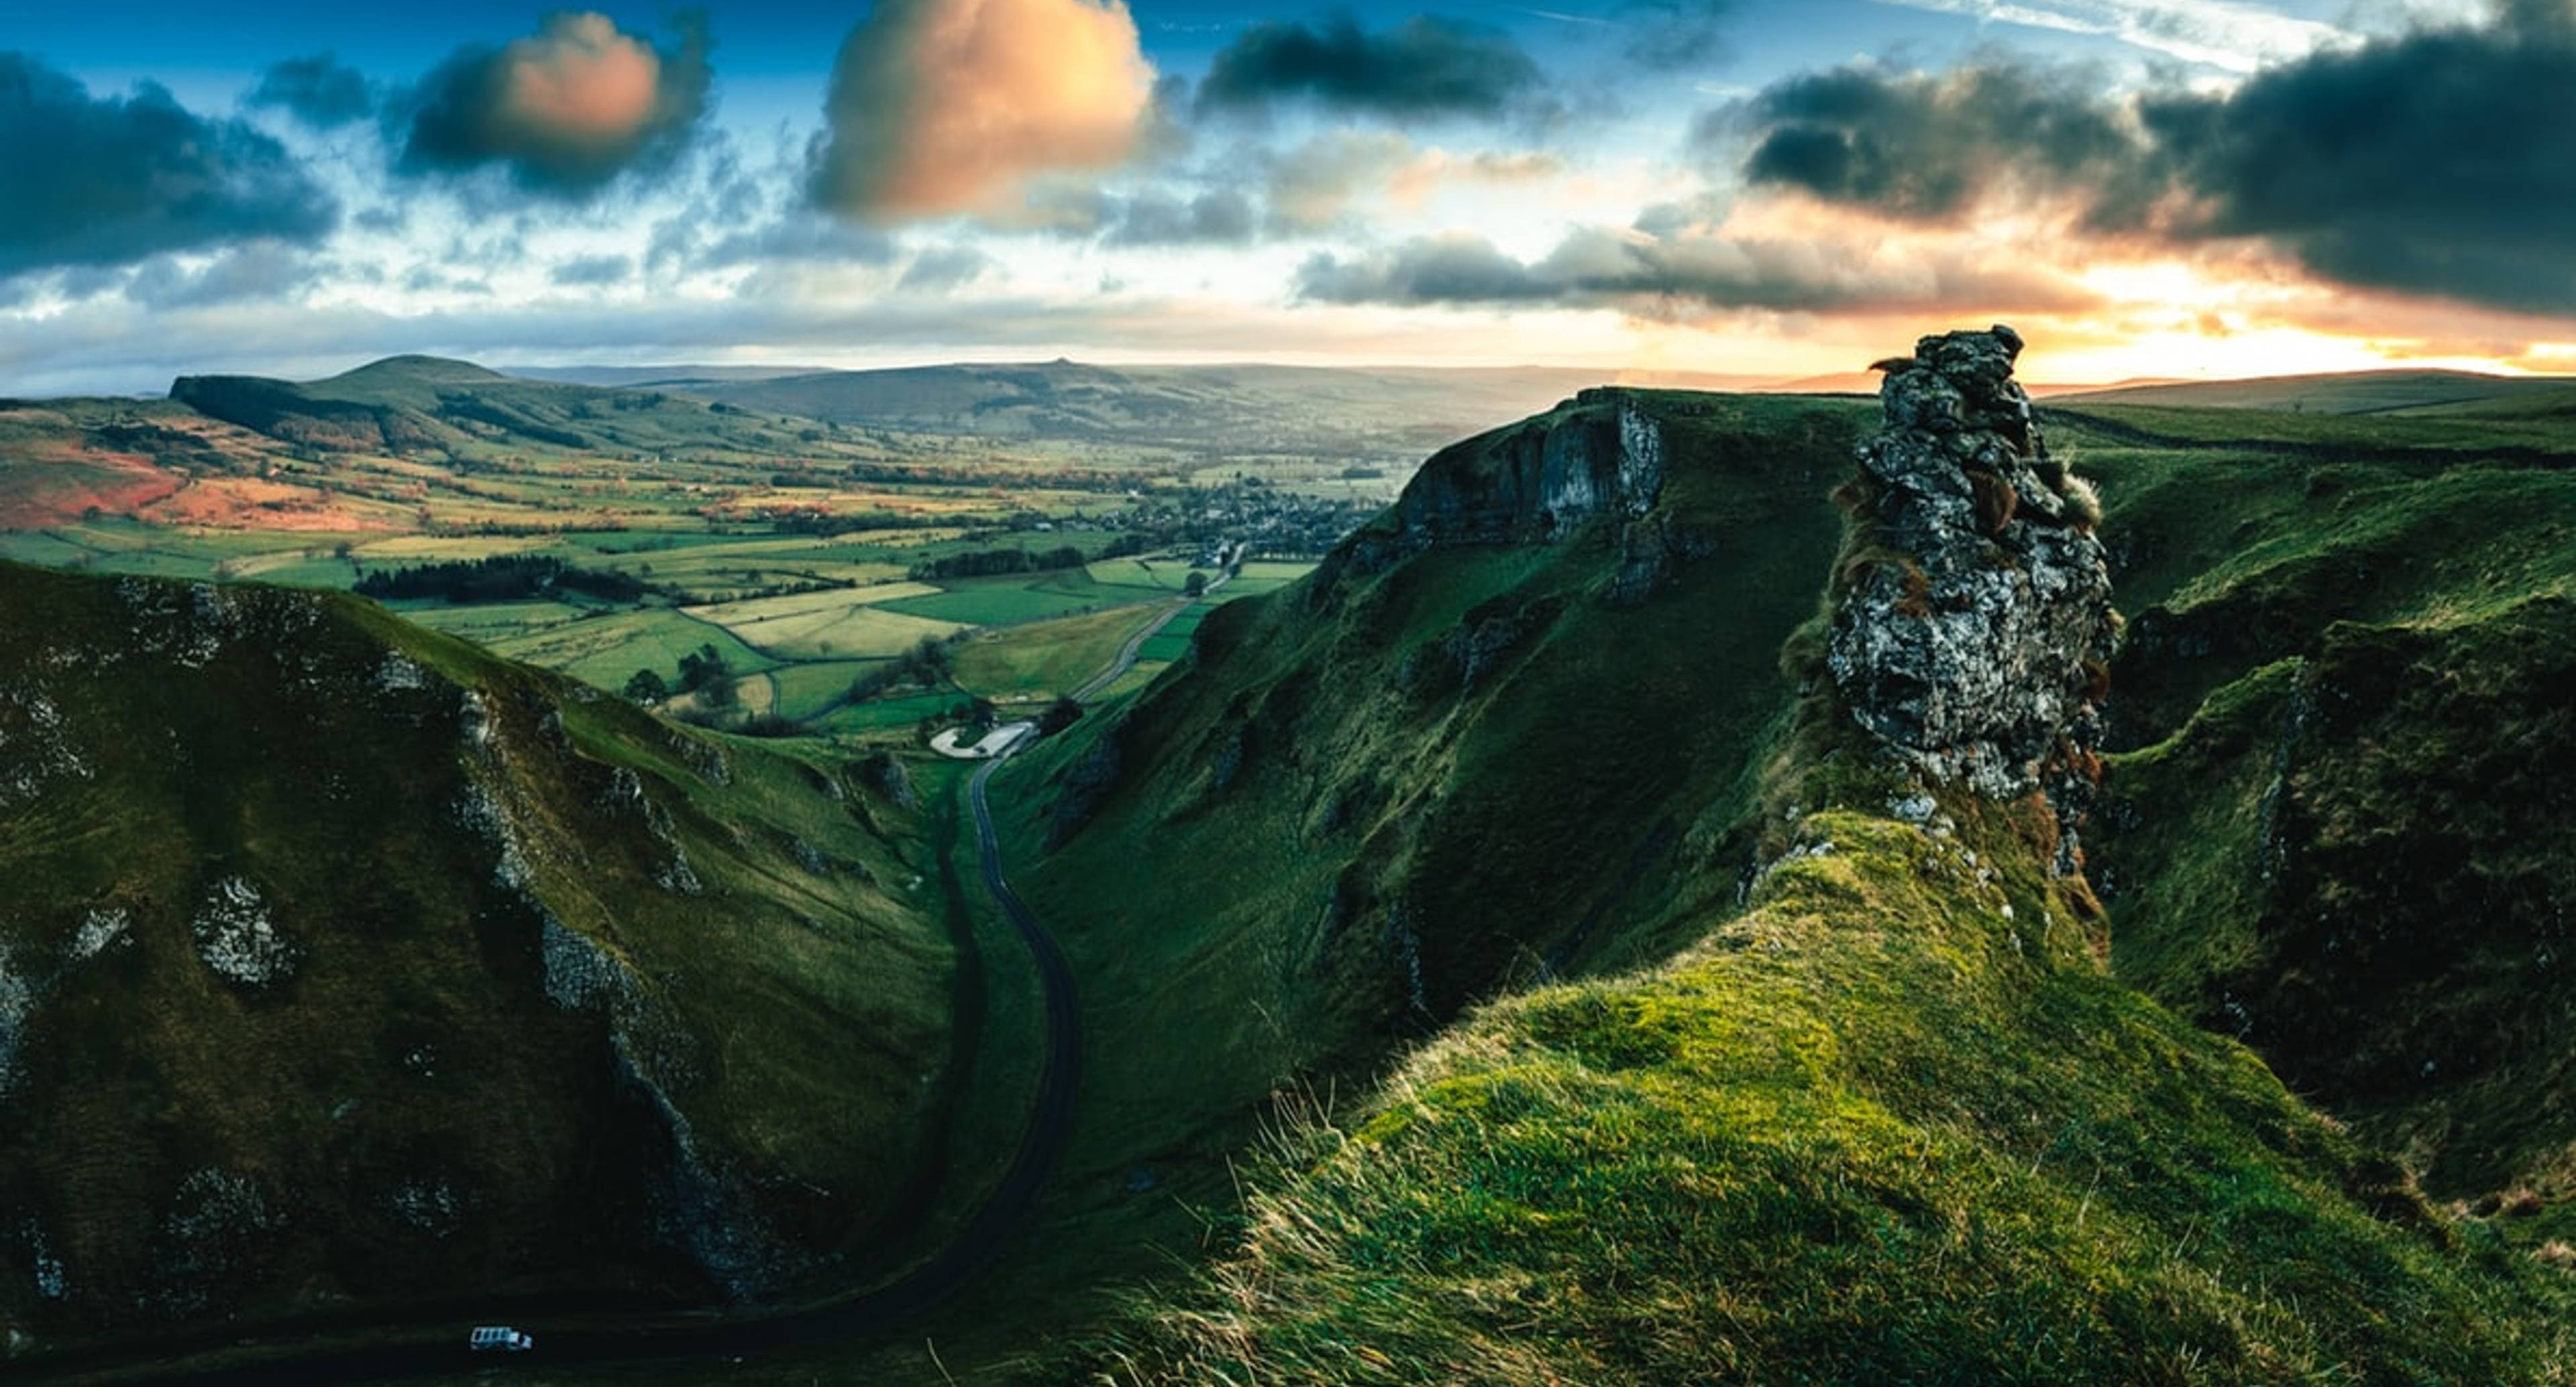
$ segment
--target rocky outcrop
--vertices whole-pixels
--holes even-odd
[[[1661,424],[1632,395],[1612,387],[1583,391],[1570,405],[1502,432],[1457,444],[1428,460],[1385,520],[1352,542],[1359,571],[1375,571],[1431,548],[1549,542],[1564,537],[1598,516],[1612,515],[1638,521],[1654,510],[1666,476],[1666,451]]]
[[[858,772],[862,782],[899,809],[910,810],[919,807],[918,796],[904,764],[890,753],[881,751],[872,754],[858,765]]]
[[[1867,528],[1836,576],[1841,595],[1828,642],[1828,667],[1858,723],[1935,782],[1963,784],[1990,796],[2011,799],[2046,787],[2070,823],[2084,792],[2058,772],[2088,760],[2114,627],[2105,551],[2091,531],[2099,513],[2090,489],[2051,459],[2026,394],[2010,377],[2022,342],[2010,327],[1924,337],[1911,358],[1882,363],[1885,426],[1857,450],[1864,477],[1845,493]]]

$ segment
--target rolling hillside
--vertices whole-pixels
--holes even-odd
[[[919,1216],[945,1120],[953,945],[917,821],[831,764],[679,730],[559,678],[504,663],[349,598],[270,589],[76,577],[0,568],[0,1201],[0,1314],[11,1352],[325,1312],[399,1318],[413,1307],[555,1302],[611,1306],[735,1305],[865,1276]]]
[[[173,383],[170,398],[201,413],[290,443],[341,451],[457,450],[478,445],[533,446],[582,451],[610,448],[650,453],[711,451],[737,453],[763,446],[790,447],[796,440],[785,428],[727,416],[722,408],[652,390],[626,390],[514,379],[466,362],[427,357],[394,357],[326,379],[302,384],[243,376],[185,376]]]
[[[1941,581],[2019,572],[2048,545],[2105,557],[2128,622],[2107,672],[2094,662],[2045,782],[1999,799],[1918,780],[1856,721],[1837,668],[1855,620],[1958,619],[1851,460],[1882,419],[1874,401],[1607,388],[1437,452],[1392,507],[1298,583],[1207,610],[1161,674],[1002,765],[991,790],[1012,880],[1065,952],[1083,1008],[1083,1079],[1071,1144],[1020,1257],[940,1327],[941,1365],[819,1351],[743,1371],[777,1384],[850,1368],[876,1380],[1179,1383],[2526,1383],[2565,1387],[2576,1370],[2576,1152],[2560,864],[2572,857],[2575,446],[2532,409],[2344,414],[2051,401],[2041,493],[1959,482],[1985,529]],[[97,1081],[63,1059],[81,985],[127,945],[88,951],[94,904],[129,908],[141,974],[189,1005],[289,1017],[335,965],[389,996],[441,976],[497,1052],[617,1067],[621,1003],[568,1010],[546,994],[548,940],[593,939],[696,1037],[686,1080],[659,1078],[702,1150],[752,1151],[796,1173],[740,1196],[808,1234],[778,1283],[858,1266],[902,1199],[889,1172],[923,1148],[820,1140],[831,1121],[937,1133],[945,943],[913,890],[919,825],[822,766],[679,733],[338,599],[291,598],[354,632],[328,718],[239,641],[175,684],[209,737],[297,769],[290,789],[229,761],[186,783],[251,787],[216,810],[128,765],[113,803],[159,803],[184,848],[139,886],[72,852],[89,799],[53,789],[10,869],[49,883],[0,984],[23,1002],[10,1104]],[[318,1249],[255,1218],[369,1120],[417,1124],[405,1048],[383,1074],[343,1057],[249,1136],[205,1114],[259,1105],[236,1080],[154,1129],[124,1227],[167,1244],[203,1169],[245,1173],[264,1202],[220,1215],[255,1314],[319,1294],[418,1299],[462,1267],[516,1289],[582,1288],[665,1302],[714,1294],[739,1252],[603,1220],[596,1242],[522,1264],[509,1247],[353,1282],[347,1249],[412,1235],[334,1213]],[[283,866],[385,831],[463,863],[379,871],[432,919],[475,919],[479,973],[395,947],[336,957],[324,921],[377,919]],[[78,709],[147,707],[113,670],[78,688],[48,626],[23,616],[0,716],[51,786],[83,787],[44,729],[92,764]],[[489,761],[466,713],[341,734],[410,706],[365,681],[385,650],[504,709]],[[82,1285],[56,1212],[20,1238],[17,1319],[78,1333],[78,1303],[43,1299],[46,1274]],[[255,917],[293,947],[276,994],[200,974]],[[564,1132],[636,1118],[552,1095],[579,1085],[522,1056],[508,1092]],[[18,1137],[44,1210],[103,1167],[54,1155],[85,1113]],[[121,632],[123,589],[15,574],[72,596],[1,605]],[[511,885],[511,836],[444,812],[503,766],[528,873]],[[985,1066],[1033,1064],[1013,979],[995,974]],[[428,788],[341,826],[331,785],[400,774]],[[672,813],[677,839],[598,807],[624,766]],[[658,856],[672,842],[739,932],[712,931]],[[487,1187],[550,1166],[513,1145],[478,1160]],[[868,980],[827,1007],[778,1002],[823,976]],[[267,707],[336,735],[287,740]],[[399,371],[393,391],[471,388]],[[131,1067],[203,1073],[157,1049]]]
[[[1553,703],[1599,714],[1597,742],[1514,737],[1516,755],[1471,760],[1475,730],[1398,742],[1393,688],[1376,709],[1335,704],[1334,675],[1404,641],[1339,635],[1351,575],[1479,613],[1464,630],[1529,607],[1479,561],[1592,577],[1506,653],[1484,724],[1525,717],[1550,658],[1668,606],[1691,611],[1704,691],[1732,691],[1756,586],[1688,565],[1638,609],[1612,603],[1635,521],[1608,507],[1541,549],[1420,550],[1377,570],[1401,518],[1360,536],[1299,595],[1244,606],[1245,640],[1204,639],[1130,714],[1179,760],[1057,755],[1056,801],[1099,806],[1035,873],[1057,884],[1090,839],[1278,845],[1247,886],[1199,875],[1202,927],[1045,888],[1071,926],[1191,953],[1129,956],[1128,976],[1166,967],[1199,998],[1203,1060],[1226,994],[1251,998],[1281,1051],[1312,1047],[1338,955],[1375,959],[1398,1004],[1454,1005],[1457,970],[1539,955],[1569,920],[1557,883],[1598,883],[1607,841],[1646,842],[1668,784],[1689,886],[1613,898],[1585,981],[1541,986],[1471,1009],[1355,1102],[1288,1101],[1216,1264],[1167,1282],[1055,1372],[1097,1384],[2121,1382],[2565,1383],[2576,1364],[2563,1186],[2465,1199],[2568,1167],[2565,1012],[2545,868],[2566,826],[2565,525],[2575,520],[2557,463],[2473,460],[2478,442],[2365,467],[2318,466],[2295,418],[2251,415],[2231,427],[2284,446],[2116,446],[2126,415],[2057,430],[2111,500],[2103,531],[2136,614],[2109,688],[2122,740],[2171,739],[2111,759],[2100,812],[1921,784],[1860,730],[1823,670],[1820,623],[1790,637],[1762,719],[1671,718],[1660,743],[1682,769],[1613,797],[1587,794],[1591,762],[1658,736],[1622,716],[1655,681],[1656,641],[1617,644],[1639,661]],[[1449,772],[1376,822],[1381,837],[1423,831],[1474,850],[1354,923],[1339,892],[1290,903],[1299,845],[1320,857],[1332,787],[1404,764],[1408,752]],[[1796,556],[1844,609],[1898,558],[1865,526],[1821,566],[1795,510],[1711,537],[1713,551]],[[1450,515],[1441,493],[1533,496],[1490,440],[1428,464],[1398,514]],[[1278,705],[1340,707],[1316,740],[1269,736]],[[2066,862],[2069,825],[2082,823],[2110,916]],[[1285,682],[1230,683],[1301,639],[1315,642]],[[1794,474],[1811,440],[1773,424],[1761,455]],[[2386,1060],[2437,1055],[2391,1092]],[[2250,1028],[2226,1004],[2268,986]],[[1726,872],[1718,843],[1750,848],[1749,871]],[[1676,401],[1642,400],[1677,440]],[[2257,1057],[2283,1064],[2314,1110]]]
[[[1298,587],[1216,609],[1197,630],[1187,659],[1115,717],[1092,718],[1006,767],[998,794],[1032,855],[1021,888],[1093,973],[1095,1046],[1108,1055],[1085,1106],[1106,1153],[1191,1149],[1286,1074],[1362,1071],[1394,1045],[1424,1036],[1494,987],[1670,947],[1656,926],[1679,904],[1732,899],[1752,852],[1738,829],[1758,791],[1763,733],[1788,697],[1777,651],[1815,609],[1811,577],[1829,567],[1837,527],[1823,493],[1847,456],[1861,411],[1794,399],[1702,399],[1608,391],[1436,455],[1400,503]],[[1658,463],[1622,474],[1621,420],[1655,432]],[[1177,1030],[1197,1038],[1186,1051],[1160,1042]],[[1141,875],[1121,864],[1171,864]]]
[[[2561,405],[2576,397],[2576,380],[2564,377],[2515,377],[2469,372],[2433,370],[2383,370],[2375,371],[2200,382],[2166,382],[2055,394],[2051,403],[2070,406],[2114,405],[2256,410],[2268,412],[2349,415],[2428,411],[2514,411],[2534,400],[2553,397]]]
[[[1533,413],[1603,380],[1602,372],[1551,368],[1441,369],[1407,368],[1330,369],[1271,366],[1099,366],[1057,361],[1014,365],[959,365],[825,373],[752,381],[725,380],[681,386],[692,394],[763,411],[915,432],[1208,451],[1217,454],[1305,453],[1402,464],[1499,419]]]

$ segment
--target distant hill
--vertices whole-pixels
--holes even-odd
[[[2223,381],[2151,383],[2059,394],[2053,402],[2071,405],[2107,404],[2264,410],[2329,414],[2367,414],[2444,409],[2485,411],[2548,395],[2576,401],[2576,377],[2519,377],[2446,370],[2392,370],[2274,377]]]
[[[171,399],[207,416],[290,443],[332,451],[401,452],[423,449],[457,450],[485,446],[664,453],[681,449],[757,445],[737,419],[718,418],[729,407],[663,392],[516,379],[466,361],[398,355],[319,381],[299,383],[254,376],[183,376],[172,384]]]
[[[826,373],[830,368],[815,366],[756,366],[673,364],[637,366],[558,366],[506,365],[496,368],[504,375],[533,381],[621,388],[665,388],[679,385],[768,380],[781,377]]]
[[[1499,418],[1533,414],[1620,373],[1605,370],[1532,367],[1457,369],[1406,367],[1325,368],[1265,365],[1099,366],[1060,360],[1046,363],[945,365],[680,384],[676,388],[703,399],[844,424],[922,432],[1070,443],[1141,445],[1235,455],[1263,453],[1382,460],[1406,464]],[[1707,388],[1742,388],[1757,381],[1743,378],[1689,377],[1677,382]]]

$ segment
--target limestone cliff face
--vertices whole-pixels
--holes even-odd
[[[1664,483],[1666,459],[1661,425],[1632,398],[1614,388],[1583,391],[1569,407],[1535,418],[1505,433],[1460,443],[1428,461],[1380,527],[1361,537],[1372,567],[1436,547],[1547,542],[1563,537],[1600,515],[1643,518],[1653,510]]]
[[[2081,794],[2057,772],[2092,742],[2115,621],[2104,548],[2091,531],[2099,513],[2091,491],[2050,458],[2026,395],[2010,377],[2021,339],[2000,327],[1923,338],[1912,358],[1884,364],[1884,427],[1857,450],[1864,475],[1854,499],[1874,528],[1872,542],[1848,556],[1828,647],[1828,666],[1856,720],[1929,778],[2008,799],[2046,787],[2055,799]]]

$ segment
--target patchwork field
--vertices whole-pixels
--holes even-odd
[[[1080,438],[969,429],[950,422],[785,415],[758,401],[504,376],[464,362],[402,356],[316,382],[192,376],[163,399],[0,400],[0,558],[60,569],[371,592],[418,622],[613,691],[663,689],[668,711],[720,724],[864,735],[992,701],[1052,698],[1098,670],[1157,605],[1181,595],[1203,555],[1321,552],[1391,495],[1400,478],[1383,458],[1345,479],[1353,460],[1297,450],[1218,456],[1100,415]],[[1225,599],[1270,591],[1311,565],[1253,560],[1220,593]],[[1183,651],[1194,614],[1154,642],[1151,664]]]
[[[1158,604],[1129,606],[987,632],[961,644],[955,652],[955,681],[960,687],[995,702],[1034,701],[1069,693],[1109,663],[1126,641],[1164,609]]]

